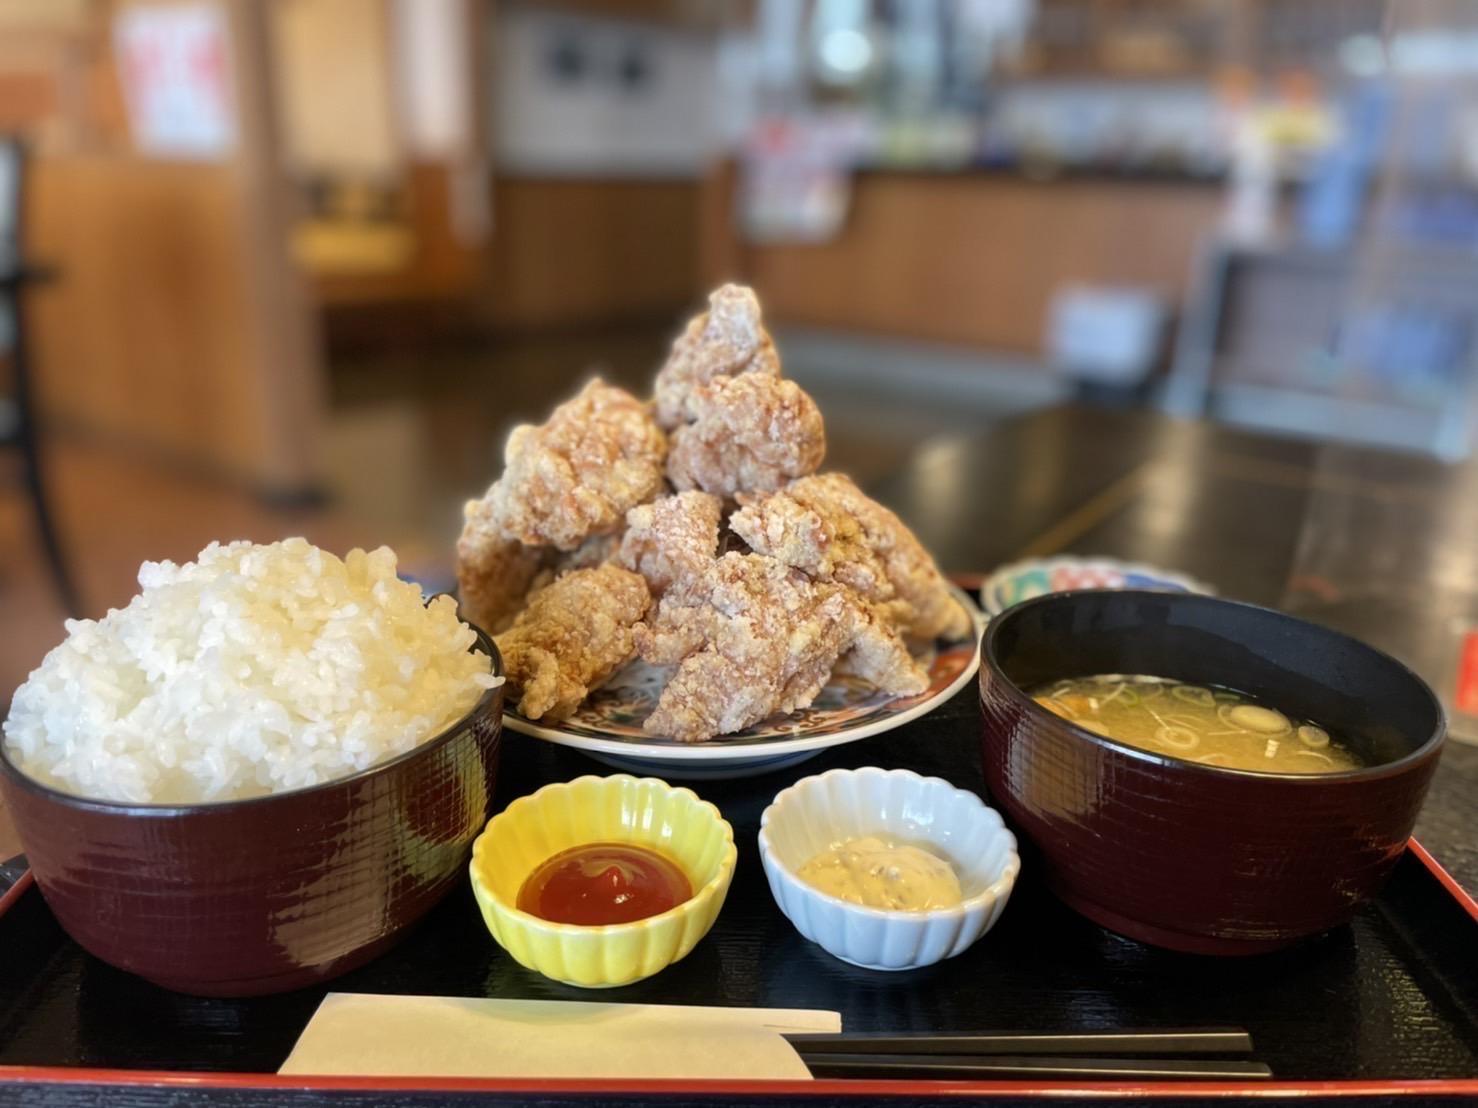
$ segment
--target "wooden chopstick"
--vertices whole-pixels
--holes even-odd
[[[941,1055],[884,1055],[802,1054],[802,1058],[815,1078],[837,1078],[941,1080],[1012,1076],[1078,1078],[1265,1079],[1273,1076],[1269,1067],[1260,1063],[1231,1060],[1150,1059],[1031,1056]]]
[[[1086,1032],[1018,1032],[963,1034],[897,1033],[800,1033],[783,1036],[803,1056],[838,1054],[948,1055],[982,1057],[1006,1055],[1197,1054],[1250,1053],[1253,1048],[1251,1036],[1243,1029],[1207,1029],[1142,1031]]]

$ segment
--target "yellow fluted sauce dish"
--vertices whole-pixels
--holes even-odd
[[[658,779],[618,775],[606,777],[586,776],[567,783],[552,784],[514,802],[492,819],[475,843],[469,869],[474,894],[493,939],[521,965],[563,983],[586,988],[617,987],[647,978],[686,956],[713,926],[728,892],[738,858],[732,828],[716,808],[686,788],[674,787]],[[517,908],[524,881],[549,859],[562,852],[593,843],[625,843],[655,851],[680,866],[694,890],[691,897],[660,914],[628,922],[591,926],[552,922]]]

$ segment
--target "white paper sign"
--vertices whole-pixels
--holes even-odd
[[[141,152],[153,155],[205,160],[217,160],[228,154],[235,137],[234,106],[232,102],[228,30],[223,11],[212,3],[127,7],[115,22],[115,46],[134,139]]]
[[[279,1072],[286,1074],[574,1078],[809,1079],[809,1070],[781,1035],[787,1032],[840,1032],[841,1017],[835,1012],[405,996],[328,994]]]

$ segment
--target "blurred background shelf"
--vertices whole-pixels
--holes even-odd
[[[1413,244],[1376,229],[1354,249],[1216,247],[1206,255],[1198,301],[1182,332],[1174,364],[1161,392],[1163,407],[1179,415],[1204,415],[1263,430],[1377,445],[1459,459],[1471,451],[1475,321],[1478,316],[1478,252],[1469,246]]]

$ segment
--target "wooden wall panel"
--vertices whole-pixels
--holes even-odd
[[[1039,352],[1049,300],[1055,288],[1069,281],[1143,284],[1162,289],[1178,301],[1186,288],[1197,242],[1214,224],[1222,203],[1221,190],[1193,184],[1090,180],[1037,183],[979,174],[944,175],[872,173],[859,175],[845,230],[832,242],[749,246],[741,251],[743,272],[762,294],[768,317],[777,322],[855,329],[1025,353]]]
[[[410,179],[412,219],[417,246],[411,264],[398,272],[369,275],[319,275],[313,280],[320,302],[330,309],[335,342],[392,341],[383,327],[394,316],[414,316],[422,307],[435,308],[426,326],[453,326],[514,330],[578,326],[675,315],[702,299],[701,186],[696,180],[656,180],[493,177],[491,236],[480,246],[461,244],[451,230],[445,166],[416,166]],[[387,309],[368,316],[355,310],[361,306]]]
[[[694,180],[554,179],[501,177],[494,181],[494,219],[488,287],[481,312],[494,325],[520,328],[605,322],[669,315],[691,305],[700,294],[699,183]]]
[[[283,413],[267,384],[273,373],[318,373],[316,361],[286,365],[273,357],[253,273],[249,232],[241,213],[240,181],[230,167],[106,157],[38,159],[30,188],[30,254],[60,267],[60,280],[30,298],[39,397],[46,415],[267,486],[289,488],[311,482],[310,464],[299,451],[312,433],[312,411]],[[311,398],[319,383],[296,381]],[[290,442],[283,441],[283,423],[291,424]]]

